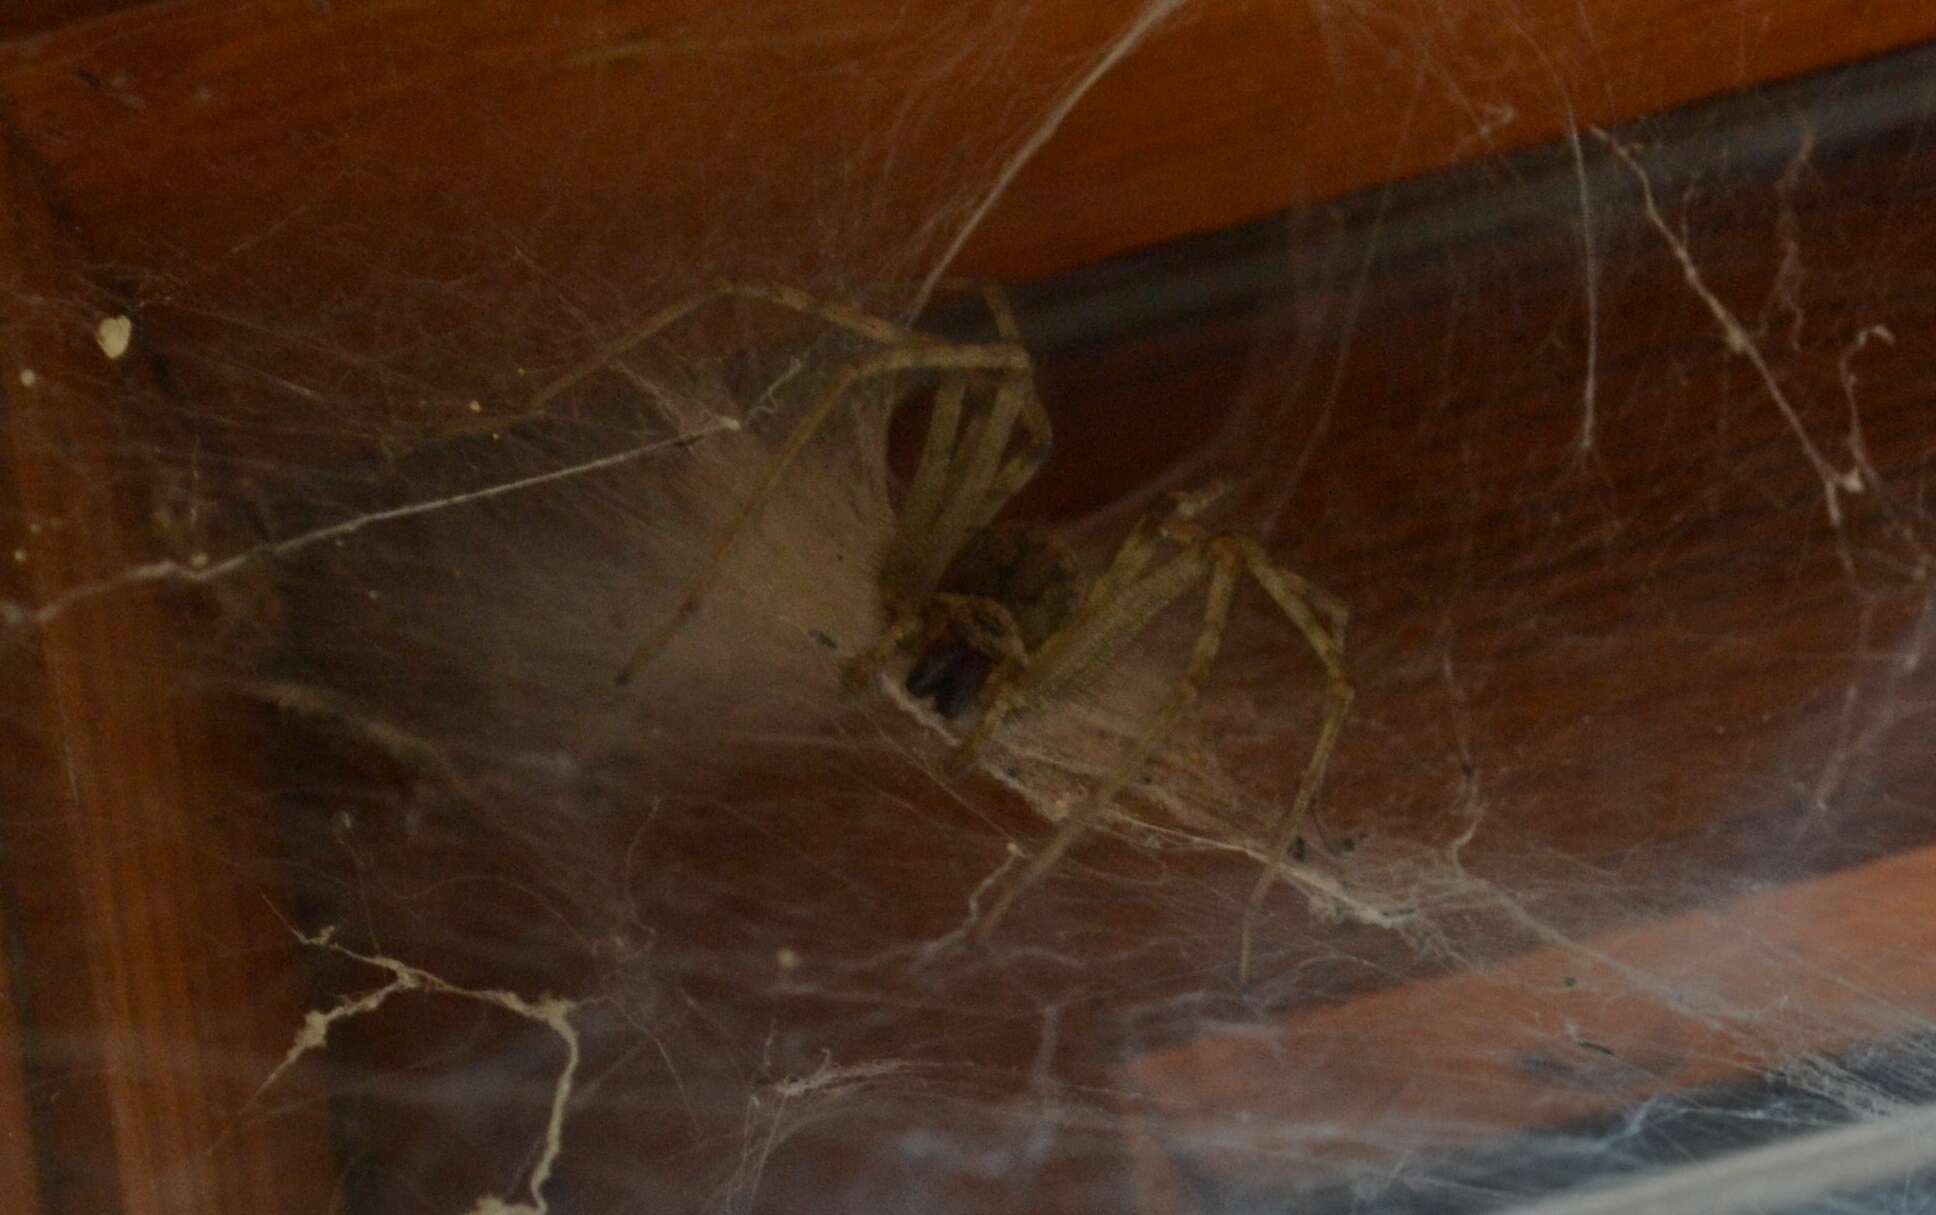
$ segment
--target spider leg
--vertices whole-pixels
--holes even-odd
[[[983,712],[949,760],[949,771],[959,773],[971,767],[978,751],[1012,712],[1061,693],[1107,659],[1193,583],[1207,567],[1202,553],[1207,537],[1187,522],[1224,490],[1220,483],[1200,491],[1171,494],[1168,510],[1147,513],[1120,546],[1110,564],[1089,589],[1074,619],[1043,644],[1024,681],[990,680]],[[1152,573],[1148,569],[1167,540],[1183,547],[1183,551]]]
[[[872,684],[891,654],[908,639],[920,631],[922,624],[921,613],[908,606],[895,611],[879,638],[866,649],[854,655],[846,664],[842,676],[843,690],[848,693],[860,693]]]
[[[888,651],[911,632],[910,609],[929,594],[956,550],[1026,483],[1049,454],[1051,427],[1029,379],[1030,364],[1011,309],[997,287],[984,292],[1002,342],[954,343],[925,336],[784,285],[728,282],[692,294],[662,309],[555,380],[533,397],[535,410],[713,301],[729,297],[761,301],[825,321],[885,347],[843,368],[791,432],[700,567],[671,618],[640,642],[615,680],[623,686],[662,651],[716,583],[727,553],[792,463],[853,388],[868,379],[908,371],[930,371],[943,375],[907,508],[881,578],[892,618],[887,638],[849,665],[848,683],[864,682]],[[958,444],[955,440],[971,375],[991,372],[999,377],[994,403]],[[1034,441],[1003,461],[1017,417]]]
[[[984,528],[1000,507],[1022,487],[1049,453],[1048,420],[1025,374],[1004,377],[997,386],[990,407],[971,424],[950,457],[948,483],[931,525],[922,533],[907,525],[896,543],[901,565],[911,582],[910,589],[917,598],[932,590],[953,558],[972,535]],[[1018,419],[1036,440],[1017,454],[1005,458]]]
[[[1108,566],[1091,586],[1085,598],[1085,611],[1117,598],[1122,587],[1139,577],[1161,547],[1160,541],[1166,537],[1183,544],[1195,543],[1202,534],[1181,525],[1192,519],[1228,491],[1228,483],[1219,481],[1194,491],[1175,491],[1167,495],[1168,511],[1147,513],[1122,541]]]
[[[857,385],[875,378],[906,371],[977,371],[1022,373],[1029,367],[1026,352],[1008,344],[958,346],[926,341],[888,348],[860,358],[837,373],[767,465],[750,495],[740,504],[692,581],[674,614],[640,643],[615,678],[620,686],[628,682],[661,651],[694,614],[719,577],[730,548],[753,519],[789,467],[839,405]]]
[[[1164,565],[1121,591],[1120,597],[1103,604],[1084,629],[1097,649],[1112,650],[1140,630],[1150,618],[1193,586],[1208,571],[1210,578],[1203,619],[1189,662],[1169,697],[1154,713],[1106,779],[1064,819],[1057,831],[1001,894],[974,928],[977,939],[987,939],[1016,900],[1054,867],[1069,848],[1090,829],[1125,786],[1132,782],[1195,698],[1221,644],[1242,559],[1240,552],[1221,540],[1198,540]],[[1068,663],[1091,646],[1071,646],[1057,661]],[[1039,654],[1031,673],[1042,669],[1046,658]],[[1053,670],[1034,682],[1047,682],[1055,676]]]
[[[971,536],[987,527],[1001,508],[1031,480],[1051,454],[1053,442],[1051,423],[1030,378],[1017,376],[1016,389],[1019,395],[1019,424],[1029,436],[1028,444],[1006,460],[979,496],[979,502],[970,515],[966,534]]]
[[[1325,668],[1329,680],[1325,716],[1295,797],[1273,828],[1265,867],[1250,895],[1242,923],[1239,968],[1239,982],[1248,982],[1255,923],[1267,894],[1279,874],[1285,857],[1301,832],[1323,782],[1331,755],[1355,693],[1344,675],[1343,648],[1348,611],[1340,600],[1271,561],[1259,543],[1246,537],[1230,537],[1246,569],[1300,631]],[[1318,611],[1332,617],[1329,629],[1318,618]]]
[[[1239,537],[1245,545],[1246,564],[1261,585],[1281,604],[1285,602],[1272,587],[1273,579],[1290,599],[1301,599],[1329,618],[1331,639],[1341,655],[1342,641],[1349,619],[1349,609],[1338,597],[1293,572],[1275,564],[1255,541]]]
[[[931,533],[944,499],[950,458],[954,455],[968,383],[964,378],[950,377],[937,388],[921,453],[902,511],[896,551],[890,554],[886,567],[893,571],[908,566],[912,547]]]
[[[919,554],[943,502],[949,463],[953,456],[969,382],[964,377],[947,376],[936,389],[922,449],[894,537],[883,559],[880,580],[883,600],[890,617],[886,628],[876,642],[850,659],[844,670],[843,687],[854,694],[871,685],[889,656],[922,626],[919,604],[927,588],[922,585],[923,563]]]
[[[845,306],[816,299],[796,289],[779,284],[740,283],[728,281],[697,291],[655,312],[624,335],[599,349],[536,393],[528,406],[535,411],[592,375],[608,367],[631,350],[716,300],[733,296],[764,301],[799,314],[816,317],[868,339],[886,345],[921,341],[918,335]]]
[[[948,376],[937,389],[922,450],[882,572],[883,595],[894,615],[912,609],[932,595],[952,560],[972,536],[985,529],[999,511],[1034,475],[1052,452],[1053,428],[1025,366],[1000,379],[988,404],[961,434],[964,400],[972,387],[964,376]],[[1000,337],[1020,351],[1020,335],[1013,313],[1000,289],[989,287],[984,293]],[[1018,424],[1027,438],[1020,449],[1008,455]]]
[[[1053,428],[1037,393],[1031,376],[1019,376],[1021,394],[1019,422],[1029,437],[1028,444],[1005,462],[984,494],[972,524],[970,534],[985,528],[1004,505],[1021,490],[1047,460],[1053,448]],[[984,297],[1001,338],[1019,347],[1022,343],[1017,320],[1005,294],[997,287],[989,285],[984,288]]]

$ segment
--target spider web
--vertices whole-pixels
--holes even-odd
[[[199,860],[260,895],[255,914],[298,961],[308,1012],[276,1026],[287,1049],[231,1059],[239,1091],[224,1134],[299,1118],[324,1094],[344,1210],[1276,1210],[1925,1209],[1932,1064],[1930,710],[1931,261],[1928,54],[1914,54],[1616,130],[1572,120],[1562,140],[1510,156],[1490,150],[1526,98],[1475,94],[1447,13],[1324,10],[1327,87],[1407,114],[1391,163],[1461,166],[1012,289],[1058,431],[1057,455],[1015,508],[1056,524],[1095,569],[1161,491],[1231,481],[1215,518],[1348,601],[1354,706],[1316,822],[1261,910],[1254,981],[1236,981],[1243,908],[1320,721],[1324,682],[1307,645],[1247,586],[1201,700],[1121,800],[982,948],[966,941],[977,915],[1120,755],[1183,668],[1202,607],[1186,598],[1079,693],[1008,729],[976,773],[945,774],[951,729],[893,685],[844,696],[840,663],[880,631],[874,576],[923,406],[906,383],[856,393],[733,547],[717,592],[644,678],[618,689],[613,672],[676,597],[814,395],[868,344],[810,317],[728,302],[637,346],[619,340],[653,309],[718,280],[780,281],[899,324],[972,332],[954,275],[1110,73],[1193,18],[1155,2],[1037,70],[1010,11],[826,30],[774,8],[694,18],[664,38],[608,29],[571,65],[589,115],[632,135],[632,152],[511,113],[454,137],[445,164],[412,163],[382,139],[311,134],[322,165],[304,197],[258,197],[244,168],[208,167],[205,186],[261,218],[212,266],[161,246],[119,250],[39,308],[92,343],[85,369],[19,367],[8,437],[67,468],[132,540],[50,568],[66,518],[24,499],[0,517],[18,577],[0,609],[14,651],[89,621],[170,635],[149,670],[161,696],[243,725],[245,757],[208,778],[226,812],[263,830]],[[35,409],[77,375],[114,401],[92,445],[66,446]],[[669,55],[706,65],[714,89],[626,105]],[[1584,54],[1539,102],[1568,114],[1597,78]],[[824,71],[830,39],[866,70]]]

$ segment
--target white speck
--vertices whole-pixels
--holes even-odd
[[[13,550],[12,557],[15,563],[21,565],[27,564],[28,556],[28,551],[24,548],[17,548]]]
[[[104,318],[98,323],[95,333],[95,340],[109,360],[117,360],[125,354],[130,344],[132,333],[132,323],[129,317],[119,315]]]
[[[19,376],[19,381],[22,386],[30,389],[36,386],[38,382],[38,375],[29,367],[20,371]]]
[[[468,403],[467,407],[471,413],[479,413],[483,412],[483,407],[480,401],[473,400]]]
[[[776,952],[776,963],[783,970],[793,970],[801,964],[802,959],[798,952],[791,948],[783,947]]]

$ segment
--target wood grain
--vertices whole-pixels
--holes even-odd
[[[3,830],[21,1035],[14,1041],[44,1102],[36,1106],[37,1157],[55,1170],[37,1182],[50,1210],[129,1213],[318,1210],[331,1185],[314,1116],[264,1118],[249,1099],[300,1019],[292,997],[291,943],[263,912],[262,891],[224,858],[260,855],[258,824],[234,813],[219,747],[247,749],[246,738],[210,698],[182,696],[171,620],[159,594],[138,588],[107,603],[82,604],[10,637],[5,658],[8,716]],[[9,579],[40,602],[133,560],[124,529],[147,505],[113,477],[112,408],[123,381],[93,342],[90,302],[99,298],[74,270],[71,249],[19,159],[8,158],[0,185],[0,249],[11,308],[4,344],[8,484],[42,544],[21,535]]]

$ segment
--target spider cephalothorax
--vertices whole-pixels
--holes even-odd
[[[925,609],[923,626],[904,685],[914,697],[930,699],[944,718],[956,719],[974,705],[981,688],[1003,661],[1022,662],[1068,622],[1087,586],[1080,565],[1069,548],[1041,526],[1025,523],[997,523],[974,536],[944,572]]]
[[[861,383],[892,376],[923,376],[933,385],[926,435],[878,576],[886,631],[847,663],[851,688],[869,686],[895,655],[907,656],[906,687],[950,718],[972,715],[951,766],[967,767],[1006,722],[1064,696],[1192,589],[1207,584],[1202,624],[1184,672],[1110,773],[1064,821],[976,923],[976,936],[986,938],[1020,894],[1041,879],[1139,773],[1196,696],[1216,655],[1238,581],[1247,574],[1284,613],[1317,655],[1327,677],[1327,710],[1296,796],[1279,816],[1268,845],[1268,864],[1252,891],[1243,923],[1240,971],[1247,976],[1254,919],[1317,794],[1353,693],[1343,673],[1342,649],[1347,613],[1342,601],[1273,562],[1258,541],[1237,533],[1212,533],[1195,521],[1224,487],[1174,494],[1130,531],[1100,575],[1086,581],[1069,550],[1041,528],[994,521],[1050,454],[1052,435],[1014,319],[999,292],[986,293],[1000,340],[965,344],[922,335],[785,287],[726,283],[675,304],[562,381],[567,386],[713,300],[730,297],[761,301],[826,321],[878,347],[832,374],[729,523],[670,618],[640,644],[618,675],[623,684],[644,667],[696,611],[721,573],[726,553],[808,442]]]

